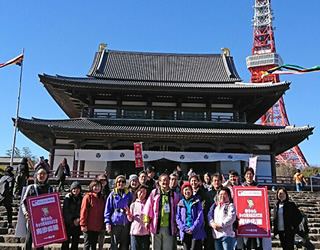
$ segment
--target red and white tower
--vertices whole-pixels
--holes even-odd
[[[269,69],[283,64],[282,58],[280,56],[276,51],[274,33],[274,28],[272,24],[273,20],[273,12],[271,9],[271,0],[255,0],[254,11],[254,17],[252,20],[254,29],[253,36],[253,42],[252,55],[246,58],[247,67],[251,73],[251,82],[256,83],[274,82],[279,82],[279,75],[269,75],[262,78],[260,72],[269,70]],[[283,97],[281,97],[274,106],[267,111],[260,119],[260,123],[263,125],[276,126],[290,126],[286,111]],[[281,163],[290,166],[301,168],[307,167],[309,165],[298,145],[291,149],[277,156],[276,159],[277,163]]]

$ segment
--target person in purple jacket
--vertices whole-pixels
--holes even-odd
[[[122,175],[118,175],[115,180],[116,188],[114,188],[107,198],[104,215],[104,221],[106,225],[106,229],[111,235],[111,249],[114,250],[120,249],[123,250],[129,250],[129,236],[130,224],[127,218],[126,211],[130,205],[133,199],[132,194],[126,186],[126,178]]]
[[[183,245],[184,250],[202,250],[202,239],[206,238],[206,234],[204,228],[204,219],[202,207],[201,202],[198,198],[194,197],[193,194],[192,187],[190,183],[184,183],[181,188],[181,191],[184,197],[184,198],[180,200],[177,206],[176,221],[177,225],[179,229],[179,237]]]

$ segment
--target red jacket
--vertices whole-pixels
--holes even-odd
[[[104,227],[104,214],[105,202],[103,198],[98,198],[97,194],[92,192],[89,192],[83,197],[80,214],[80,226],[87,226],[87,230],[90,231],[101,231]]]

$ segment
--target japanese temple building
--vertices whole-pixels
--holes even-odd
[[[275,176],[275,156],[296,145],[312,134],[313,127],[270,127],[253,124],[289,89],[290,82],[270,83],[243,83],[236,70],[233,58],[226,52],[222,54],[183,54],[161,53],[131,52],[108,50],[101,48],[95,55],[92,65],[86,77],[69,77],[57,75],[53,76],[44,74],[38,76],[48,92],[70,119],[60,120],[27,119],[19,117],[18,129],[31,140],[50,152],[50,162],[55,170],[62,158],[66,157],[73,170],[104,170],[107,166],[111,178],[120,173],[129,173],[141,171],[135,168],[133,146],[134,142],[143,142],[145,166],[154,165],[159,173],[165,170],[170,172],[179,164],[185,172],[191,167],[198,173],[221,171],[226,174],[231,168],[241,172],[248,164],[248,159],[253,156],[258,156],[257,175],[266,176]]]

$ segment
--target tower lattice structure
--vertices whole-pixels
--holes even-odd
[[[273,12],[271,9],[271,0],[255,0],[254,11],[254,17],[252,20],[254,29],[253,36],[253,42],[252,55],[246,58],[247,67],[251,74],[251,83],[257,83],[274,82],[272,83],[280,82],[279,75],[268,75],[261,79],[261,71],[266,71],[272,68],[283,64],[281,56],[276,51],[274,32],[274,28],[272,24],[273,20]],[[281,97],[272,108],[271,108],[260,118],[260,122],[262,125],[277,126],[288,126],[290,125],[286,111],[283,97]],[[276,157],[276,162],[282,164],[299,168],[303,168],[309,166],[309,165],[298,145],[294,147]]]

